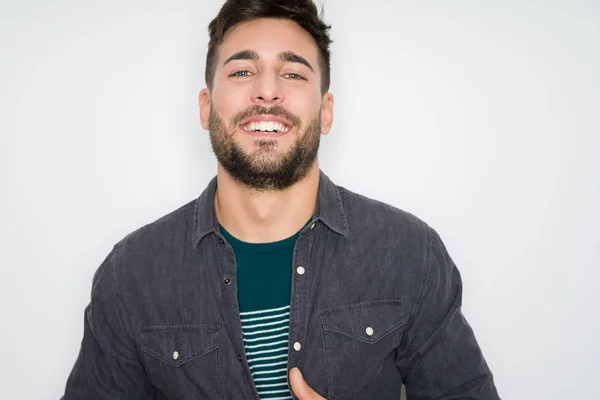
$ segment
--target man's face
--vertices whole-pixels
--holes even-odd
[[[318,48],[312,37],[297,24],[288,20],[258,19],[239,24],[228,31],[223,42],[219,47],[212,92],[205,89],[200,93],[201,122],[204,128],[210,131],[211,144],[219,162],[232,177],[249,188],[263,191],[284,189],[304,178],[316,160],[321,134],[329,132],[333,116],[333,95],[321,95],[321,73],[318,61]]]

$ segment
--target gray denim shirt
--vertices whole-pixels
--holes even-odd
[[[460,274],[435,230],[409,213],[336,186],[321,170],[316,211],[312,222],[302,229],[294,248],[289,333],[288,368],[299,367],[309,385],[328,400],[365,399],[397,400],[404,382],[408,400],[499,399],[490,371],[468,323],[461,312],[462,287]],[[168,399],[172,400],[227,399],[258,399],[245,356],[237,298],[236,265],[233,249],[220,232],[214,210],[215,176],[198,199],[126,236],[115,246],[94,275],[90,303],[85,311],[84,332],[80,352],[66,385],[64,400]],[[298,266],[304,267],[304,274],[296,273]]]

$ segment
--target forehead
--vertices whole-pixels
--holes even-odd
[[[262,18],[238,24],[228,30],[219,49],[219,59],[222,60],[239,51],[244,50],[253,50],[258,53],[260,57],[274,57],[279,53],[285,51],[292,51],[306,58],[313,63],[316,63],[318,55],[318,48],[316,43],[312,36],[299,25],[291,20],[281,19]]]

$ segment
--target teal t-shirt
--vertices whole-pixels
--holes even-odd
[[[292,273],[293,249],[300,232],[280,241],[265,243],[249,243],[238,240],[220,225],[221,232],[232,246],[236,257],[239,306],[246,356],[255,385],[261,399],[292,399],[288,386],[287,372],[289,328],[289,315]]]

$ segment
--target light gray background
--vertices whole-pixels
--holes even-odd
[[[333,26],[332,92],[337,96],[333,132],[322,140],[321,166],[336,183],[412,212],[437,228],[461,271],[464,283],[464,311],[474,328],[504,399],[600,399],[599,291],[600,117],[600,3],[596,1],[368,1],[326,0],[325,17]],[[222,2],[215,0],[78,1],[2,0],[0,11],[0,175],[1,179],[0,380],[4,399],[58,399],[78,352],[93,273],[113,245],[126,234],[196,197],[217,170],[207,134],[198,123],[196,97],[202,87],[208,25]]]

